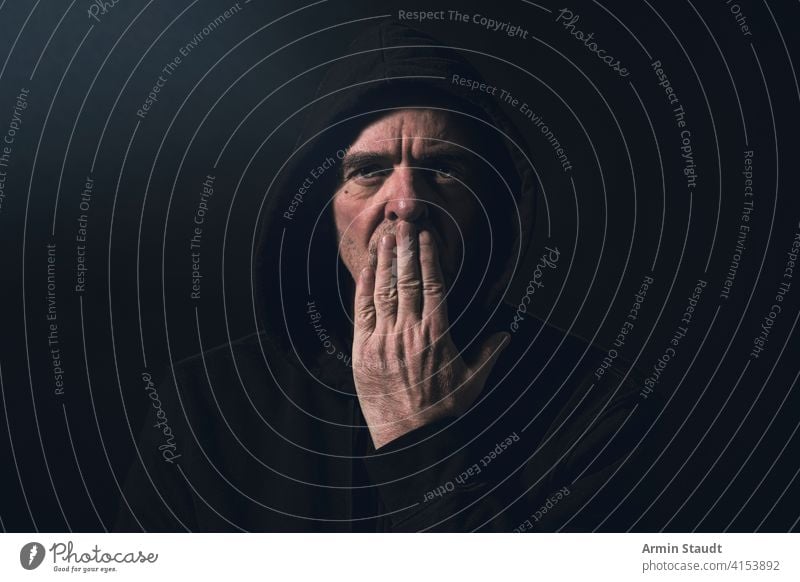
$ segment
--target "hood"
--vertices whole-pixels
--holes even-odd
[[[313,98],[306,101],[306,122],[294,148],[268,190],[259,227],[260,234],[254,262],[258,314],[266,337],[282,352],[334,386],[349,385],[353,378],[349,360],[352,334],[348,289],[353,280],[339,260],[331,213],[331,201],[344,151],[381,110],[402,106],[432,106],[451,110],[481,120],[485,126],[487,139],[491,140],[492,163],[497,167],[514,199],[505,194],[507,207],[500,216],[492,216],[494,244],[493,265],[473,303],[473,312],[487,316],[498,305],[526,250],[534,221],[535,179],[525,141],[497,103],[497,97],[453,83],[453,75],[481,82],[483,77],[464,57],[470,53],[445,46],[423,33],[391,20],[366,31],[332,64]]]

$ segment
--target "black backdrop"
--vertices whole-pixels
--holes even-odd
[[[325,1],[313,3],[243,1],[217,28],[201,31],[235,3],[207,0],[155,3],[23,2],[0,3],[0,133],[9,138],[0,210],[0,372],[2,392],[0,423],[0,520],[5,531],[97,531],[109,526],[119,503],[118,485],[133,457],[132,438],[148,405],[142,374],[163,375],[167,363],[255,330],[250,299],[250,253],[256,217],[268,184],[291,150],[302,114],[329,60],[345,54],[347,43],[362,29],[403,10],[421,9],[406,3]],[[543,246],[559,246],[563,263],[534,300],[531,310],[559,327],[611,347],[646,275],[653,279],[636,324],[620,353],[648,376],[668,348],[698,280],[707,282],[685,336],[653,389],[668,401],[657,428],[670,437],[636,492],[644,500],[637,530],[784,531],[797,528],[798,462],[797,325],[800,281],[784,276],[800,218],[795,172],[800,98],[797,75],[799,4],[791,2],[655,0],[619,3],[572,1],[567,8],[580,19],[573,23],[628,68],[624,78],[600,60],[557,19],[562,6],[543,1],[424,3],[424,9],[456,9],[522,26],[528,38],[512,37],[471,22],[431,22],[418,25],[447,45],[461,47],[492,82],[530,105],[564,148],[572,167],[565,172],[542,129],[509,104],[506,109],[528,138],[542,187],[534,240],[508,300],[521,298]],[[202,297],[191,301],[191,261],[188,243],[206,176],[215,177],[202,237]],[[682,129],[654,68],[659,60],[686,115]],[[85,287],[76,292],[80,226],[85,214]],[[695,178],[685,176],[681,130],[688,130]],[[762,353],[750,355],[766,318],[770,331]],[[745,196],[745,156],[752,152],[752,197]],[[137,115],[161,75],[165,80],[149,110]],[[740,256],[728,297],[721,296],[735,253]],[[48,299],[48,245],[56,246]],[[183,48],[186,54],[170,74],[162,71]],[[87,207],[80,205],[88,176],[93,185]],[[63,373],[63,388],[55,385],[54,356]],[[782,282],[790,284],[781,302],[775,300]],[[746,200],[754,202],[747,222],[742,217]],[[771,319],[774,303],[783,309]]]

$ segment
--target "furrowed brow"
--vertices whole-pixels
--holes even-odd
[[[471,158],[466,151],[456,148],[436,148],[431,151],[425,153],[411,164],[426,167],[433,164],[453,164],[468,168]],[[365,151],[348,153],[343,160],[341,166],[341,177],[345,176],[351,170],[371,165],[386,167],[392,166],[394,161],[392,156],[382,153]]]
[[[428,165],[438,163],[447,163],[468,166],[470,162],[470,157],[460,150],[445,150],[437,152],[431,152],[420,157],[419,163],[423,165]]]
[[[384,154],[373,152],[354,152],[346,155],[342,163],[342,169],[344,173],[352,169],[373,164],[391,164],[391,158]]]

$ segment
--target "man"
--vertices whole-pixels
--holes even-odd
[[[146,422],[140,448],[145,462],[131,471],[117,529],[292,531],[533,531],[619,527],[614,504],[623,497],[630,455],[646,422],[624,370],[610,368],[602,383],[590,380],[603,352],[530,317],[520,321],[503,301],[513,276],[530,277],[519,270],[529,242],[535,191],[531,161],[520,136],[490,94],[466,90],[452,79],[480,80],[479,74],[455,51],[437,48],[435,40],[392,22],[367,32],[329,73],[311,107],[307,129],[266,197],[254,281],[258,289],[258,333],[174,365],[158,393],[177,424],[171,430],[178,444],[167,462],[159,457],[157,436]],[[550,269],[555,269],[561,252],[552,247],[542,251]]]
[[[343,179],[333,198],[333,212],[341,258],[356,283],[354,306],[353,373],[357,394],[375,446],[379,448],[406,433],[442,418],[463,414],[483,389],[486,379],[510,334],[494,334],[479,349],[477,359],[469,365],[450,337],[445,292],[456,280],[455,268],[464,266],[463,247],[471,247],[479,218],[479,193],[470,189],[470,184],[481,191],[477,173],[484,171],[470,148],[478,149],[480,142],[462,130],[466,124],[454,115],[436,109],[396,109],[368,126],[349,149],[343,164]]]

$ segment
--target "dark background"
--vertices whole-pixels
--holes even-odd
[[[570,2],[580,30],[594,33],[599,45],[620,59],[631,75],[621,79],[554,20],[560,4],[520,2],[394,3],[326,1],[310,4],[251,1],[193,49],[171,76],[144,120],[136,115],[161,70],[196,33],[234,3],[211,0],[162,3],[120,2],[94,21],[87,16],[88,0],[73,3],[8,1],[0,7],[0,133],[6,135],[19,90],[29,88],[29,104],[14,140],[0,215],[0,388],[0,520],[5,531],[94,531],[109,527],[119,504],[119,486],[133,457],[133,439],[148,403],[141,375],[163,376],[166,364],[256,330],[251,300],[250,252],[259,209],[274,174],[290,153],[307,103],[326,68],[361,30],[402,9],[457,9],[519,24],[530,31],[527,41],[454,21],[419,25],[447,45],[460,47],[491,81],[528,103],[545,120],[567,152],[574,169],[564,172],[543,135],[517,111],[505,109],[527,137],[542,187],[534,240],[508,300],[518,304],[545,244],[562,250],[562,263],[533,302],[533,312],[557,326],[605,346],[612,344],[645,274],[655,278],[637,324],[621,353],[647,376],[666,349],[698,278],[708,282],[688,332],[655,390],[667,401],[658,430],[674,439],[650,468],[648,484],[636,493],[644,502],[637,530],[784,531],[797,527],[798,463],[798,281],[793,282],[759,359],[747,356],[775,297],[800,218],[796,172],[800,91],[792,61],[798,56],[800,5],[790,2],[738,2],[753,36],[744,36],[725,1]],[[217,177],[202,241],[203,299],[192,302],[188,242],[203,180],[209,173]],[[743,199],[743,151],[754,150],[754,207],[748,236],[729,299],[719,297],[735,247]],[[678,128],[651,64],[660,60],[685,110],[698,174],[697,188],[687,191]],[[65,392],[56,395],[47,338],[47,243],[57,245],[57,319]],[[81,191],[88,175],[94,180],[88,226],[86,290],[75,293],[75,239]]]

